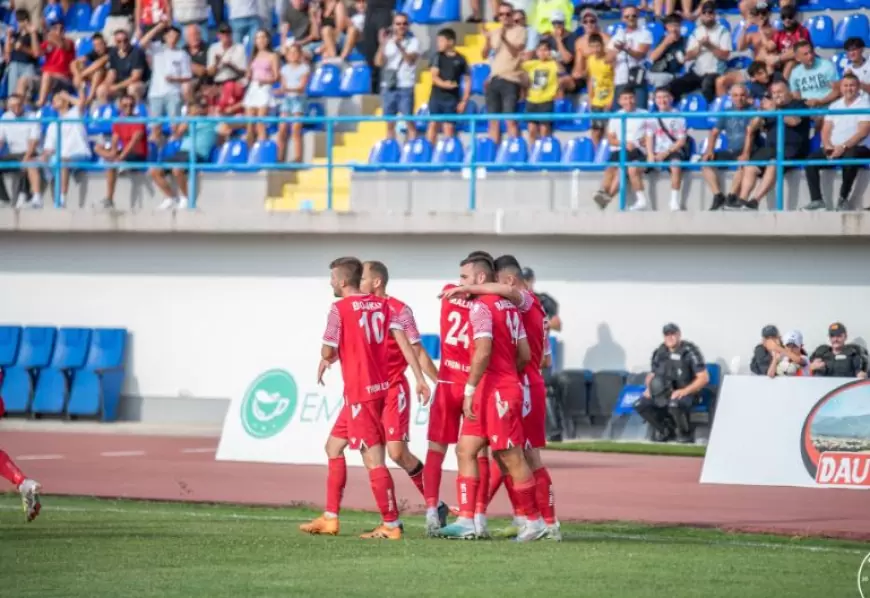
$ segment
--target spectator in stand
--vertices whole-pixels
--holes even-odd
[[[191,83],[193,79],[190,55],[184,50],[178,48],[181,34],[180,30],[173,26],[164,29],[162,24],[143,37],[143,43],[150,41],[149,37],[155,32],[162,31],[163,45],[155,44],[151,54],[152,64],[152,75],[148,93],[148,113],[151,118],[170,117],[180,117],[185,98],[192,100]],[[156,124],[153,128],[154,138],[159,141],[162,137],[162,124]]]
[[[527,38],[526,45],[522,53],[522,60],[528,60],[534,59],[538,42],[541,38],[540,34],[532,27],[528,25],[526,13],[522,10],[514,10],[513,16],[515,25],[522,27],[527,31]]]
[[[741,30],[736,42],[735,51],[742,52],[751,51],[754,60],[760,61],[767,65],[768,59],[771,55],[776,53],[776,45],[774,41],[776,30],[770,20],[770,9],[767,3],[759,3],[752,10],[749,18],[745,21],[746,25]],[[739,78],[732,81],[738,82]]]
[[[72,65],[73,81],[78,93],[87,93],[86,103],[89,104],[95,97],[97,88],[101,85],[106,76],[109,57],[109,48],[102,34],[98,32],[93,34],[92,38],[93,50],[84,56],[79,57]]]
[[[28,10],[16,10],[16,18],[18,22],[18,31],[8,29],[4,46],[4,52],[8,89],[22,97],[26,104],[31,100],[31,84],[38,79],[37,71],[41,54],[40,48],[42,41],[38,26],[38,21],[30,21]]]
[[[310,75],[310,67],[304,59],[301,48],[298,44],[290,42],[286,47],[285,53],[286,63],[281,69],[281,87],[280,92],[283,96],[280,112],[281,116],[286,119],[298,119],[306,113],[306,89]],[[302,122],[298,120],[291,122],[281,122],[278,131],[277,140],[279,160],[284,161],[288,137],[288,133],[292,135],[293,147],[293,161],[301,162],[303,158],[302,131]]]
[[[247,55],[244,47],[240,42],[234,42],[233,29],[227,22],[218,27],[218,40],[209,47],[207,53],[207,67],[204,74],[219,87],[228,82],[239,82],[246,76],[248,69]]]
[[[769,86],[772,80],[771,75],[766,65],[762,62],[758,61],[754,61],[749,66],[747,70],[747,74],[749,81],[747,85],[747,89],[752,100],[760,102],[769,94]]]
[[[172,0],[171,4],[172,20],[180,26],[185,27],[189,25],[194,25],[198,26],[203,37],[207,38],[208,33],[207,29],[209,4],[206,0]]]
[[[396,5],[394,0],[367,0],[362,43],[363,54],[371,68],[372,80],[372,89],[374,93],[381,89],[380,69],[375,62],[380,46],[381,31],[390,27],[393,19],[393,12]]]
[[[789,78],[789,85],[795,97],[804,100],[808,108],[825,107],[840,96],[837,69],[830,60],[820,58],[816,55],[811,43],[807,41],[800,41],[793,47],[797,64],[791,71]]]
[[[164,194],[164,199],[158,209],[163,210],[183,210],[189,207],[188,188],[188,176],[186,171],[192,155],[194,161],[198,163],[207,162],[217,136],[216,124],[212,121],[206,122],[197,122],[195,128],[188,122],[181,122],[175,127],[171,140],[182,140],[179,151],[164,161],[177,164],[171,171],[177,186],[177,192],[173,190],[172,184],[167,178],[167,172],[162,169],[151,169],[151,176],[157,186]],[[193,119],[204,114],[205,107],[201,102],[195,101],[187,104],[187,115]]]
[[[254,53],[249,67],[248,78],[249,82],[243,102],[246,116],[267,117],[273,101],[272,89],[274,84],[280,80],[280,60],[278,54],[271,50],[271,40],[267,30],[261,29],[256,33],[254,45]],[[260,142],[267,139],[266,124],[262,122],[248,124],[247,143],[252,146],[255,135]]]
[[[347,62],[351,53],[357,48],[362,53],[361,47],[358,47],[364,28],[365,22],[366,0],[356,0],[354,12],[349,19],[349,25],[347,26],[346,39],[342,46],[340,57],[341,62]]]
[[[750,366],[751,372],[756,375],[775,377],[779,375],[800,375],[801,369],[809,363],[803,348],[803,341],[802,334],[798,331],[791,331],[785,337],[781,338],[776,327],[770,324],[762,329],[762,342],[755,347]]]
[[[768,8],[770,3],[766,0],[741,0],[738,5],[738,9],[744,21],[748,21],[755,10],[763,8]],[[778,4],[779,4],[781,10],[787,7],[794,7],[797,2],[794,0],[779,0]]]
[[[320,46],[320,29],[314,26],[310,10],[305,0],[286,0],[280,18],[281,43],[285,44],[288,40],[299,44],[304,54],[310,59]]]
[[[687,128],[685,120],[673,106],[673,98],[670,91],[666,86],[656,89],[654,100],[658,111],[649,118],[646,141],[646,153],[651,162],[660,162],[669,166],[671,184],[670,211],[678,211],[682,210],[681,199],[682,167],[672,162],[688,162],[691,156],[687,142]],[[636,205],[634,209],[642,209]]]
[[[232,28],[234,43],[242,44],[245,38],[254,38],[257,32],[265,26],[261,21],[259,10],[259,4],[258,0],[227,0],[229,23]]]
[[[695,21],[700,15],[701,4],[693,8],[693,0],[680,0],[680,6],[678,9],[676,0],[653,0],[653,16],[668,15],[672,15],[679,12],[682,18],[691,21]]]
[[[449,27],[439,31],[436,37],[437,53],[430,68],[432,79],[432,88],[428,104],[431,115],[463,114],[471,93],[470,71],[466,59],[455,50],[456,36],[455,31]],[[427,138],[433,145],[436,141],[439,130],[447,137],[455,137],[455,122],[443,121],[439,122],[431,121],[428,125]]]
[[[864,159],[870,158],[870,103],[866,95],[862,95],[858,78],[853,73],[847,73],[840,83],[842,98],[831,104],[830,108],[833,113],[825,116],[821,129],[821,148],[808,156],[809,160]],[[821,166],[807,165],[805,170],[811,201],[804,210],[827,210],[821,191],[820,171],[825,168],[836,168],[836,166]],[[857,176],[862,167],[858,165],[843,165],[842,170],[842,180],[837,210],[850,210],[849,198]],[[858,109],[867,110],[864,114],[837,115],[836,111]]]
[[[190,57],[193,79],[192,86],[192,93],[196,94],[201,91],[206,96],[214,93],[211,89],[213,81],[208,69],[208,59],[209,47],[203,41],[201,30],[197,25],[190,25],[184,29],[185,41],[185,49]],[[221,30],[230,26],[223,22],[218,29],[219,33],[218,35],[219,39],[223,39]]]
[[[743,167],[739,205],[734,207],[726,206],[728,209],[757,210],[760,201],[773,187],[776,181],[777,142],[777,121],[775,117],[766,118],[756,117],[752,122],[746,135],[751,135],[763,128],[765,132],[765,144],[750,155],[751,161],[769,161],[769,165],[763,168],[752,166]],[[784,117],[784,160],[796,160],[805,158],[809,152],[811,118],[806,117]],[[802,110],[807,108],[805,102],[793,97],[786,81],[774,81],[770,86],[770,99],[762,100],[761,109],[765,111],[788,110]],[[759,174],[763,170],[763,176],[757,189],[753,193]]]
[[[112,137],[107,146],[95,145],[94,152],[107,162],[143,162],[147,160],[148,149],[146,125],[143,123],[113,122],[112,127]],[[115,209],[114,196],[119,169],[109,167],[106,171],[107,195],[102,204],[103,209]],[[120,119],[132,117],[136,102],[132,96],[125,94],[119,99]]]
[[[109,13],[106,19],[102,32],[102,39],[114,41],[113,36],[115,31],[120,30],[126,31],[130,36],[139,31],[138,27],[134,28],[134,24],[136,9],[136,0],[110,0],[110,4]],[[154,3],[154,7],[160,10],[159,3]],[[154,22],[160,22],[159,16]]]
[[[82,120],[85,114],[84,106],[85,96],[74,97],[62,90],[55,93],[52,99],[52,103],[60,118],[61,127],[60,132],[61,141],[60,158],[62,162],[86,162],[91,159],[92,154],[86,128]],[[58,122],[48,124],[44,139],[42,161],[47,162],[52,160],[57,151],[58,129]],[[61,195],[60,202],[61,206],[65,206],[69,188],[70,168],[64,166],[61,170]]]
[[[756,146],[757,135],[749,133],[749,126],[753,119],[748,116],[723,116],[718,118],[707,139],[707,148],[701,160],[714,165],[702,167],[702,175],[713,195],[711,211],[716,211],[728,206],[732,208],[739,207],[738,198],[744,169],[737,168],[732,179],[730,192],[727,198],[722,194],[716,170],[729,167],[716,165],[715,163],[733,161],[743,162],[748,161]],[[739,83],[731,86],[730,93],[732,107],[728,110],[733,112],[747,111],[753,108],[746,86]],[[724,134],[726,149],[720,150],[715,149],[720,134]]]
[[[232,135],[234,131],[246,129],[247,125],[241,119],[235,118],[244,114],[243,102],[245,94],[245,88],[240,81],[227,81],[217,87],[217,95],[211,95],[208,99],[208,115],[228,117],[218,125],[216,132],[221,144]]]
[[[123,26],[103,32],[107,39],[114,40],[115,32],[119,29],[126,31],[128,36],[145,34],[162,21],[172,22],[181,20],[177,14],[173,15],[173,4],[182,5],[182,15],[186,11],[188,2],[186,0],[174,3],[169,0],[135,0],[134,15],[134,25],[132,33]],[[110,22],[107,18],[107,28]],[[109,41],[110,46],[115,45]]]
[[[28,162],[38,155],[38,149],[41,136],[41,127],[37,122],[26,123],[14,121],[26,116],[24,110],[24,100],[19,94],[11,94],[7,100],[7,110],[0,120],[0,162]],[[36,167],[13,171],[0,169],[0,204],[12,208],[14,199],[16,208],[28,207],[33,208],[43,207],[40,189],[40,174]],[[12,196],[10,198],[5,185],[4,174],[13,174]]]
[[[324,59],[334,59],[338,57],[348,24],[347,11],[344,4],[339,0],[323,0],[323,4],[316,3],[314,9],[317,16],[322,44],[319,51]]]
[[[43,18],[43,0],[15,0],[15,2],[10,2],[10,10],[15,8],[16,17],[19,27],[19,31],[21,31],[21,24],[25,19],[38,28]],[[23,15],[19,15],[19,12],[26,13]]]
[[[767,46],[767,65],[775,73],[779,73],[784,79],[789,79],[791,71],[796,64],[795,59],[795,53],[796,45],[802,41],[810,42],[810,34],[806,27],[799,23],[796,8],[792,5],[782,7],[780,14],[782,22],[782,29],[773,31],[773,44]]]
[[[529,24],[542,36],[553,33],[554,28],[554,21],[561,20],[564,26],[566,22],[565,17],[569,17],[574,14],[574,4],[569,0],[537,0],[530,6],[524,6],[514,5],[514,8],[521,8],[528,12],[529,16]],[[571,18],[566,23],[571,24]]]
[[[584,78],[587,84],[590,109],[591,113],[602,113],[609,112],[614,102],[614,55],[606,53],[604,38],[599,34],[595,33],[590,36],[588,42],[591,52],[584,60]],[[596,148],[600,144],[604,131],[607,126],[607,120],[596,119],[591,122],[590,136]]]
[[[504,114],[516,113],[521,91],[521,82],[523,78],[522,61],[522,54],[526,45],[527,37],[526,29],[516,24],[513,17],[513,6],[503,1],[498,8],[499,27],[484,32],[485,42],[482,54],[484,59],[488,58],[490,50],[494,51],[491,66],[491,73],[486,88],[486,109],[489,114]],[[494,120],[489,122],[489,136],[498,144],[501,138],[500,121]],[[508,120],[506,124],[508,136],[519,137],[519,131],[516,120]]]
[[[621,108],[618,114],[633,113],[641,114],[645,117],[625,119],[626,137],[624,145],[626,152],[626,163],[646,161],[645,139],[647,135],[648,123],[646,117],[647,111],[637,109],[635,92],[629,87],[623,86],[617,100]],[[620,161],[620,149],[623,144],[621,138],[621,119],[613,118],[607,124],[607,139],[610,146],[610,157],[608,162],[617,165],[608,167],[605,171],[601,188],[592,198],[602,210],[607,207],[619,188],[618,165]],[[629,209],[636,210],[645,210],[648,204],[644,189],[641,167],[627,166],[627,177],[632,189],[636,195],[636,203]]]
[[[577,91],[577,83],[572,76],[576,58],[574,50],[579,36],[573,31],[565,30],[565,15],[559,11],[555,11],[551,14],[552,22],[552,32],[540,38],[547,43],[553,59],[557,64],[560,73],[558,83],[560,91],[567,93]]]
[[[133,95],[137,100],[143,98],[145,85],[148,79],[149,71],[145,53],[142,48],[131,45],[129,36],[123,29],[114,33],[115,46],[110,49],[108,62],[109,68],[104,85],[108,91],[108,97],[113,98],[125,94]]]
[[[627,6],[622,11],[625,28],[618,30],[612,37],[607,49],[616,53],[615,70],[616,98],[621,98],[623,90],[630,89],[635,93],[635,105],[645,108],[648,102],[647,82],[646,71],[644,64],[652,44],[652,33],[645,27],[638,27],[639,10],[635,7]]]
[[[686,41],[681,32],[682,20],[680,16],[675,14],[671,14],[664,20],[665,34],[657,47],[651,51],[649,58],[651,63],[650,71],[647,76],[651,84],[657,87],[665,86],[671,83],[683,69],[686,58]]]
[[[601,39],[606,49],[610,41],[610,36],[600,29],[598,18],[595,12],[589,9],[585,9],[581,14],[581,20],[583,35],[576,40],[575,47],[575,54],[574,69],[572,73],[575,85],[575,89],[580,90],[586,85],[585,79],[588,72],[586,61],[588,57],[594,53],[591,47],[591,40],[593,35],[598,35]]]
[[[40,55],[46,60],[42,66],[42,73],[37,104],[38,108],[43,106],[51,92],[60,89],[71,92],[75,90],[72,80],[72,65],[75,60],[75,45],[73,41],[65,36],[65,29],[62,22],[56,22],[50,28],[47,35],[40,48]]]
[[[542,39],[539,43],[536,53],[536,59],[523,63],[523,68],[528,81],[527,101],[525,111],[529,114],[550,114],[554,112],[554,102],[559,89],[559,68],[557,63],[553,58],[549,43],[546,39]],[[528,123],[529,139],[532,143],[540,136],[549,136],[552,130],[552,122],[544,120],[539,121],[531,120]]]
[[[717,87],[716,83],[718,78],[725,73],[728,58],[730,57],[732,45],[730,32],[718,20],[714,2],[707,0],[702,6],[698,25],[689,37],[685,57],[686,62],[694,62],[686,74],[673,80],[669,86],[675,99],[680,99],[684,95],[700,88],[707,102],[713,102],[716,97]]]
[[[836,322],[829,326],[828,332],[830,344],[819,346],[810,357],[809,369],[813,376],[836,377],[848,378],[855,377],[862,379],[868,378],[868,357],[867,350],[859,345],[847,343],[847,334],[845,326],[841,323]]]
[[[846,40],[844,44],[844,48],[847,54],[848,62],[843,70],[845,74],[852,73],[858,78],[860,86],[860,91],[864,94],[870,94],[870,62],[864,55],[865,42],[860,37],[853,37]]]
[[[416,64],[420,54],[420,44],[417,38],[409,35],[409,20],[406,14],[398,12],[394,16],[392,33],[384,30],[380,34],[380,44],[375,60],[375,65],[382,69],[380,77],[383,114],[387,116],[403,115],[408,116],[413,115],[414,101],[414,86],[416,82]],[[389,138],[395,138],[396,121],[387,123],[387,134]],[[416,137],[416,130],[412,122],[407,122],[407,135],[410,140]]]

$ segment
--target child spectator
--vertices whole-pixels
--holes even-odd
[[[656,87],[668,85],[682,71],[685,61],[686,40],[681,33],[682,20],[679,15],[671,14],[664,20],[666,33],[658,45],[650,54],[651,67],[648,76],[649,81]]]
[[[272,87],[280,78],[279,56],[271,50],[271,40],[269,34],[262,29],[256,33],[254,54],[248,72],[249,84],[243,101],[243,105],[247,116],[253,116],[266,117],[272,105]],[[262,141],[267,139],[266,125],[262,122],[248,124],[247,142],[251,147],[256,132],[257,139]]]
[[[588,42],[591,54],[586,57],[586,78],[589,91],[590,110],[594,113],[600,113],[609,112],[614,102],[614,90],[615,92],[613,57],[605,51],[604,38],[599,34],[595,33],[590,35]],[[603,133],[607,126],[607,120],[592,120],[591,137],[596,147],[601,141]]]
[[[536,49],[536,59],[524,62],[522,66],[528,79],[528,87],[526,109],[527,114],[549,114],[554,112],[554,101],[559,89],[559,64],[553,59],[548,40],[541,39]],[[552,121],[529,121],[528,125],[530,142],[534,142],[538,136],[548,136],[552,128]]]
[[[143,162],[147,159],[148,150],[146,126],[144,123],[114,122],[112,126],[112,137],[107,147],[96,145],[95,151],[105,162]],[[102,207],[109,210],[114,208],[114,195],[119,172],[117,168],[106,169],[107,195],[103,202]],[[120,118],[128,118],[132,116],[136,101],[132,96],[125,94],[119,99]]]
[[[86,103],[90,103],[94,99],[97,89],[105,78],[109,56],[109,49],[104,38],[101,33],[95,33],[92,37],[93,50],[84,56],[79,57],[73,64],[72,68],[73,72],[74,84],[79,93],[84,93],[88,87]]]
[[[669,165],[671,185],[670,211],[678,211],[682,210],[680,193],[682,178],[682,167],[670,163],[680,161],[687,161],[691,158],[687,142],[687,128],[685,120],[673,106],[673,97],[668,87],[661,87],[656,90],[654,100],[658,111],[650,117],[646,140],[647,155],[650,162],[660,162]]]
[[[285,57],[287,62],[281,69],[281,88],[278,93],[284,94],[280,112],[282,117],[287,118],[293,117],[298,118],[304,115],[306,110],[306,103],[305,90],[307,86],[310,74],[310,67],[303,59],[301,45],[292,42],[287,44]],[[303,157],[302,134],[302,122],[296,121],[291,123],[281,122],[278,131],[278,154],[280,160],[284,160],[289,128],[292,135],[294,154],[293,162],[301,162]]]
[[[765,63],[758,61],[754,61],[749,66],[747,70],[749,81],[747,87],[750,97],[755,101],[759,101],[763,99],[767,96],[769,87],[771,80],[771,76]]]
[[[72,82],[72,65],[75,60],[75,46],[72,40],[65,37],[65,30],[62,22],[55,22],[49,30],[46,40],[42,42],[40,50],[45,59],[43,66],[37,106],[43,106],[49,94],[55,89],[63,89],[67,91],[75,91]]]
[[[464,112],[471,90],[469,67],[464,57],[455,50],[456,35],[454,29],[446,28],[438,32],[436,40],[438,52],[430,69],[432,77],[432,88],[429,101],[429,110],[431,115],[459,114]],[[434,145],[440,128],[446,137],[455,137],[455,123],[444,121],[439,122],[433,121],[428,124],[427,139]],[[460,83],[463,79],[465,84],[460,98]]]

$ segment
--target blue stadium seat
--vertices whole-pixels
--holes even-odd
[[[461,21],[460,0],[433,0],[429,19],[429,23],[434,24],[438,24]]]
[[[715,99],[713,103],[708,107],[708,111],[713,112],[721,112],[733,110],[733,103],[729,95],[724,95]],[[719,119],[716,117],[709,117],[708,129],[715,127],[716,121]]]
[[[815,15],[806,19],[803,24],[809,30],[812,43],[816,46],[822,48],[831,48],[835,47],[834,36],[834,26],[831,17],[827,15]]]
[[[84,32],[90,30],[90,23],[92,16],[92,8],[90,4],[83,2],[77,2],[72,7],[66,17],[67,27],[70,31],[77,31]]]
[[[309,97],[337,97],[341,95],[341,84],[343,76],[338,65],[330,63],[320,63],[316,67],[308,85],[308,93]]]
[[[595,156],[595,147],[591,139],[587,137],[577,137],[566,142],[564,150],[562,153],[562,160],[563,164],[582,164],[586,167],[574,166],[576,168],[589,168],[593,164]]]
[[[729,33],[730,35],[731,29],[731,25],[729,20],[724,16],[720,16],[718,20],[719,20],[719,24],[725,28]]]
[[[634,414],[634,402],[638,400],[643,394],[645,390],[645,386],[641,385],[625,385],[619,395],[618,400],[611,413],[612,417],[616,417]]]
[[[92,330],[81,328],[61,328],[58,332],[51,363],[48,368],[41,371],[38,377],[31,407],[31,412],[38,414],[61,414],[65,411],[73,370],[80,368],[86,363],[90,346]]]
[[[318,102],[308,102],[306,109],[306,116],[311,117],[324,117],[326,114],[323,104]],[[303,131],[324,131],[326,127],[324,122],[320,122],[318,123],[303,123]]]
[[[364,63],[356,63],[348,66],[342,74],[341,78],[339,91],[341,96],[348,97],[356,95],[363,95],[372,93],[371,86],[371,71],[369,66]]]
[[[528,145],[523,137],[505,137],[502,141],[498,149],[495,160],[496,164],[509,168],[512,166],[521,166],[526,164],[529,156]]]
[[[76,57],[82,57],[93,51],[93,40],[89,37],[80,37],[75,41],[76,53]]]
[[[605,31],[608,36],[613,37],[616,33],[618,31],[625,29],[625,24],[621,21],[608,25],[605,29]]]
[[[731,31],[732,42],[732,46],[735,51],[737,50],[739,40],[742,34],[757,31],[757,26],[753,24],[748,25],[742,18],[734,26]]]
[[[100,417],[102,421],[114,421],[117,417],[117,409],[124,377],[124,367],[127,331],[123,329],[98,329],[93,330],[87,361],[82,368],[74,372],[66,414],[71,416]]]
[[[21,341],[22,328],[19,326],[0,326],[0,367],[9,367],[15,364],[18,354]]]
[[[2,78],[0,78],[0,99],[4,99],[8,98],[9,94],[8,83],[8,70],[5,70],[3,74]],[[8,146],[6,150],[8,152]]]
[[[721,366],[716,363],[707,363],[707,370],[709,378],[708,386],[718,388],[721,384]]]
[[[22,331],[20,348],[15,366],[4,369],[0,391],[7,412],[11,414],[24,414],[29,410],[36,378],[39,369],[47,366],[50,362],[54,347],[57,330],[52,327],[27,327]]]
[[[414,123],[418,131],[424,132],[428,127],[430,121],[423,119],[415,119]],[[422,104],[418,109],[415,114],[417,117],[430,115],[428,104]]]
[[[594,164],[599,168],[606,168],[608,165],[608,161],[610,157],[611,151],[609,143],[603,141],[595,150]]]
[[[707,117],[693,117],[692,113],[706,112],[708,108],[706,100],[700,93],[692,93],[685,96],[680,100],[678,108],[679,112],[683,113],[686,119],[688,129],[710,129],[710,124]]]
[[[432,0],[406,0],[403,10],[408,16],[411,22],[417,24],[430,24],[430,15],[432,8]]]
[[[278,163],[278,148],[275,141],[270,139],[263,141],[256,141],[249,154],[247,163],[250,165],[273,165]]]
[[[663,25],[658,21],[647,21],[646,27],[650,32],[652,36],[653,40],[651,48],[656,48],[661,41],[665,34],[665,30]]]
[[[578,103],[574,112],[576,116],[573,120],[569,121],[564,125],[568,131],[585,132],[590,131],[592,119],[587,117],[591,114],[590,104],[585,100]]]
[[[477,103],[470,99],[466,104],[463,114],[466,115],[475,115],[479,113],[479,108]],[[464,120],[457,123],[456,129],[461,132],[471,132],[472,120]],[[487,127],[485,121],[477,121],[475,125],[475,133],[479,132]]]
[[[429,356],[434,361],[440,360],[440,339],[438,334],[421,334],[421,344]]]
[[[846,67],[850,64],[850,62],[846,53],[847,52],[840,52],[835,54],[831,59],[837,71],[839,77],[842,77],[845,72]]]
[[[572,114],[575,110],[575,106],[573,102],[570,98],[559,98],[554,101],[553,113],[568,115]],[[558,120],[552,122],[554,130],[559,130],[563,131],[568,130],[572,123],[572,119],[567,118]]]
[[[398,163],[401,153],[401,149],[398,143],[395,139],[384,139],[376,143],[370,152],[369,159],[369,165],[380,166],[394,164]]]
[[[112,120],[118,117],[119,112],[114,102],[100,106],[94,105],[88,114],[88,121],[86,127],[89,135],[111,135]]]
[[[834,47],[838,49],[842,48],[846,40],[852,37],[857,37],[863,40],[865,44],[870,45],[870,20],[866,14],[851,14],[846,16],[837,24],[834,37]]]
[[[66,27],[65,16],[60,2],[55,4],[46,4],[43,10],[43,17],[45,20],[47,27],[51,27],[54,23],[63,22]]]
[[[489,136],[477,136],[474,142],[474,146],[469,145],[466,149],[465,156],[465,162],[469,163],[472,156],[474,150],[476,163],[491,163],[495,162],[497,153],[497,148],[494,141]]]
[[[744,70],[748,68],[752,61],[752,58],[748,56],[738,56],[733,58],[728,61],[727,66],[728,70]]]
[[[693,21],[683,20],[681,27],[681,34],[684,38],[688,39],[688,38],[695,29],[695,25]]]
[[[727,139],[723,130],[717,137],[715,144],[714,151],[718,151],[727,150]],[[701,155],[705,154],[708,148],[709,137],[705,137],[701,142],[699,146],[698,153]]]
[[[247,164],[249,152],[246,141],[242,139],[232,139],[225,142],[220,148],[216,162],[217,164],[229,166]]]
[[[629,372],[621,370],[605,370],[596,372],[592,376],[592,382],[588,405],[588,414],[593,417],[609,417],[617,403]]]
[[[170,158],[180,150],[181,140],[168,140],[162,147],[159,152],[159,158],[162,162]]]
[[[561,343],[557,337],[551,335],[547,338],[551,353],[551,363],[550,372],[553,372],[561,367],[562,349]]]
[[[529,161],[530,164],[538,164],[542,165],[551,164],[558,164],[561,160],[561,146],[558,139],[551,136],[537,138],[533,145]]]
[[[464,151],[460,140],[456,137],[450,137],[446,138],[442,137],[437,141],[432,160],[432,164],[447,164],[452,163],[457,165],[444,168],[448,170],[459,170],[464,159]]]
[[[471,64],[471,82],[472,88],[471,93],[474,95],[484,95],[484,86],[491,73],[490,65],[486,63]]]
[[[433,149],[431,143],[426,139],[421,136],[405,143],[402,149],[401,155],[399,160],[400,164],[430,164],[432,159]]]

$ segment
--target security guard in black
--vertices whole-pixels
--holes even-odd
[[[845,326],[841,323],[835,322],[829,328],[828,333],[830,344],[820,345],[810,357],[810,372],[815,376],[853,378],[866,378],[868,369],[868,352],[859,345],[847,343],[847,334]]]

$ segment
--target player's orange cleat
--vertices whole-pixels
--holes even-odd
[[[376,539],[399,540],[403,539],[403,531],[400,526],[390,527],[384,524],[380,525],[372,531],[361,535],[360,539]]]
[[[302,532],[314,535],[338,535],[340,527],[338,518],[327,518],[323,516],[320,516],[308,523],[300,525],[300,529]]]

